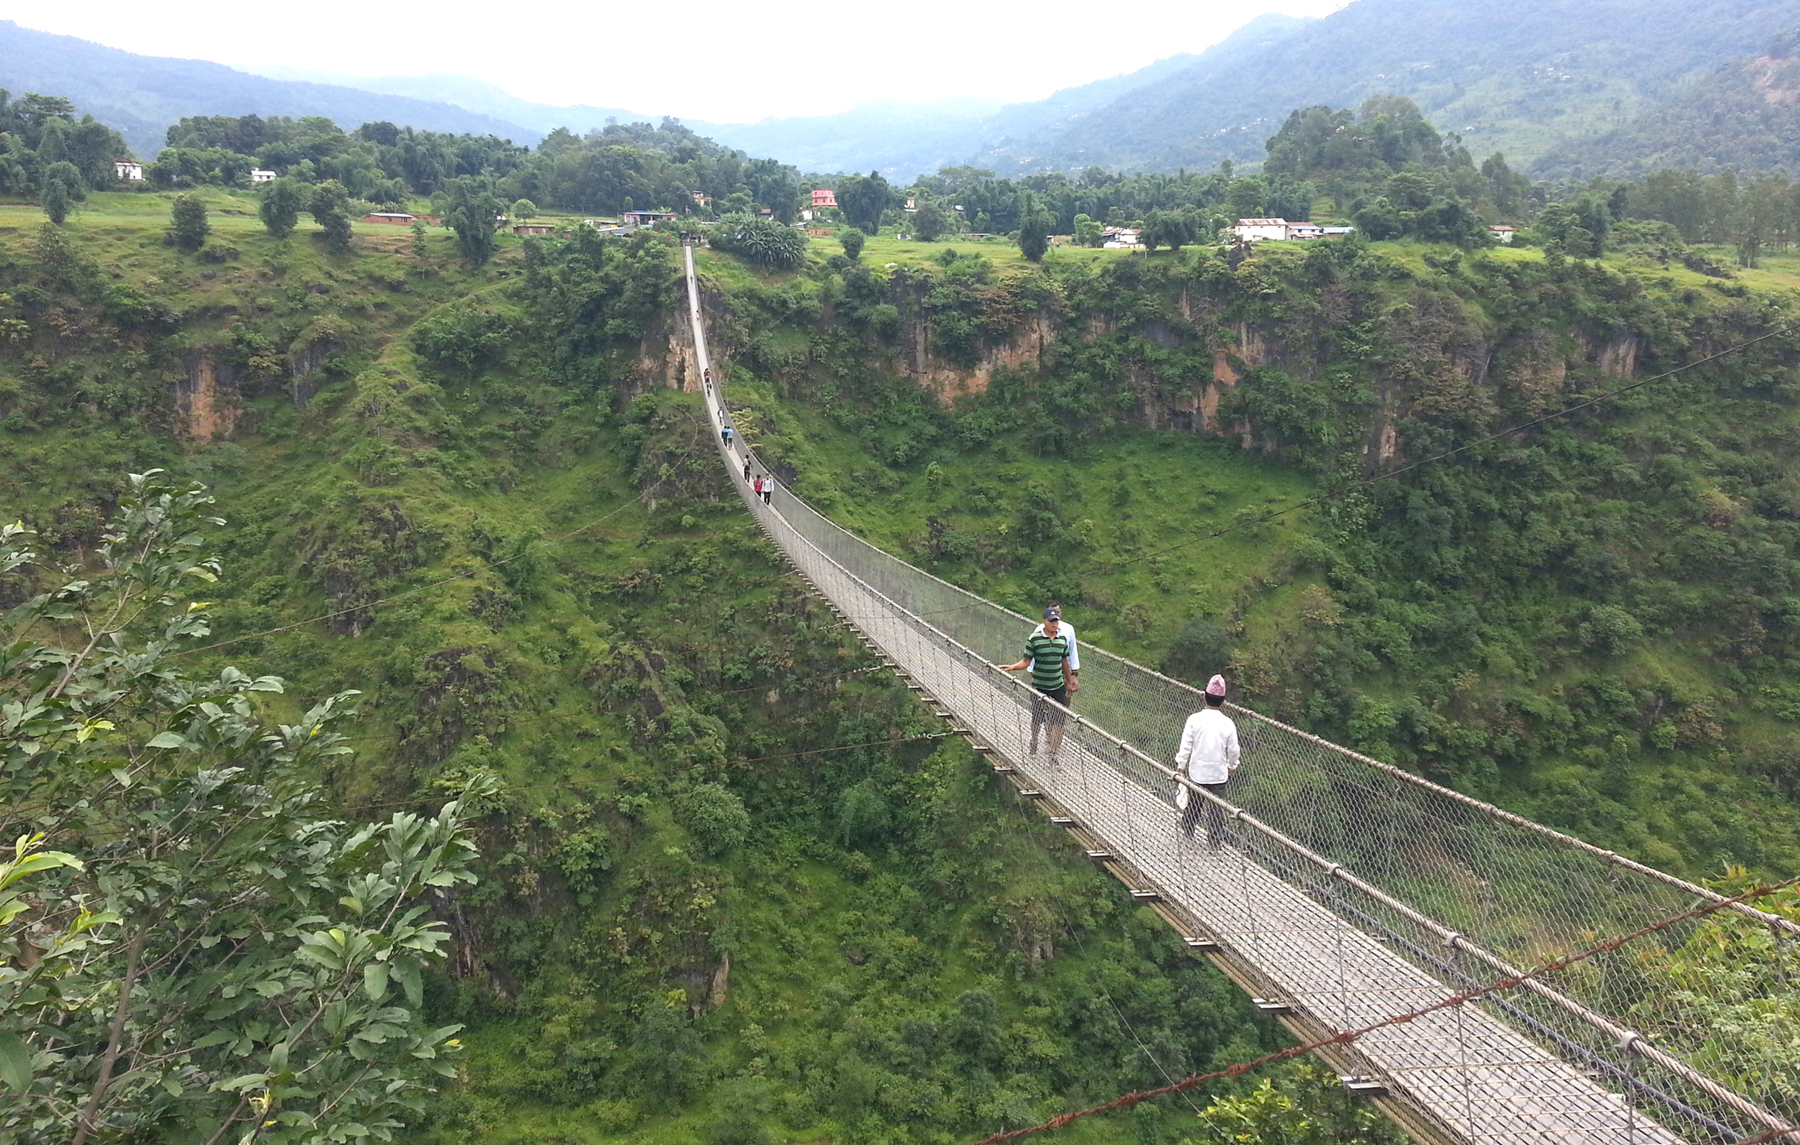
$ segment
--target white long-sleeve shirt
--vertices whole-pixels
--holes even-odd
[[[1067,621],[1059,621],[1059,636],[1066,636],[1068,640],[1068,657],[1070,670],[1080,672],[1080,666],[1074,629]],[[1034,630],[1032,636],[1045,634],[1044,625],[1040,623]]]
[[[1185,767],[1191,781],[1201,784],[1217,784],[1226,782],[1240,762],[1240,747],[1235,723],[1219,709],[1206,708],[1190,716],[1186,722],[1175,759],[1177,768]]]

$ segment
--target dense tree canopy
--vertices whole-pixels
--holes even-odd
[[[449,189],[449,203],[444,217],[446,225],[455,231],[464,257],[474,266],[484,265],[492,255],[496,245],[495,231],[499,220],[503,216],[504,205],[488,180],[471,177],[461,177],[452,182]]]
[[[886,179],[877,171],[865,176],[851,176],[841,181],[836,191],[836,199],[846,219],[853,225],[872,235],[879,231],[882,214],[897,203],[895,192]]]
[[[119,134],[88,115],[77,119],[75,106],[66,98],[29,93],[14,101],[5,89],[0,89],[0,193],[37,198],[53,221],[62,223],[72,205],[84,199],[87,191],[108,188],[115,182],[114,159],[131,154]]]
[[[51,563],[22,524],[0,529],[0,570],[17,605],[0,618],[0,689],[10,715],[0,728],[0,819],[20,841],[4,880],[31,879],[0,911],[0,1137],[29,1144],[154,1137],[172,1123],[211,1136],[294,1143],[388,1133],[449,1068],[457,1026],[434,1028],[423,1019],[423,970],[440,959],[449,931],[428,917],[425,894],[469,882],[472,851],[453,801],[433,818],[407,814],[357,828],[322,810],[314,772],[322,761],[348,752],[334,726],[347,712],[353,692],[322,700],[284,726],[267,718],[263,702],[284,684],[228,667],[211,676],[190,676],[176,657],[210,633],[208,606],[185,597],[216,582],[221,565],[205,549],[218,525],[203,487],[171,485],[157,472],[134,476],[90,568]]]

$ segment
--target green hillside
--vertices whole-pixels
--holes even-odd
[[[139,55],[69,36],[53,35],[0,19],[0,86],[18,95],[31,92],[58,92],[121,131],[140,159],[152,160],[165,144],[165,131],[184,117],[201,115],[324,116],[354,127],[366,122],[403,121],[425,131],[500,135],[529,145],[543,134],[502,118],[427,98],[411,98],[406,93],[382,94],[333,84],[274,80],[208,61]]]
[[[1792,170],[1800,157],[1800,31],[1791,30],[1775,38],[1765,51],[1749,59],[1734,60],[1686,83],[1624,124],[1595,138],[1558,147],[1538,161],[1537,171],[1549,178],[1587,178],[1595,175],[1637,179],[1658,168],[1684,168],[1708,173]]]
[[[1224,159],[1253,163],[1290,109],[1316,104],[1356,107],[1372,96],[1403,95],[1413,99],[1431,121],[1460,136],[1473,154],[1500,152],[1522,167],[1558,146],[1614,129],[1659,102],[1672,85],[1753,53],[1792,23],[1792,6],[1768,0],[1747,3],[1608,0],[1578,5],[1539,0],[1497,6],[1461,4],[1445,0],[1361,0],[1266,44],[1200,57],[1192,66],[1088,110],[1087,115],[983,149],[973,161],[1009,173],[1077,170],[1090,165],[1158,171],[1211,168]]]
[[[453,972],[426,985],[433,1020],[469,1023],[458,1083],[433,1106],[421,1130],[430,1140],[763,1141],[779,1136],[940,1140],[1041,1115],[1282,1044],[1279,1032],[1162,926],[1033,819],[787,575],[718,473],[696,397],[666,388],[681,375],[666,355],[677,264],[673,244],[649,234],[528,260],[510,238],[484,271],[462,270],[441,232],[414,254],[409,235],[358,224],[351,255],[330,256],[309,231],[272,241],[238,198],[212,197],[213,236],[197,256],[163,245],[167,197],[95,195],[67,228],[42,227],[35,211],[0,207],[0,270],[9,343],[0,357],[0,456],[8,505],[64,560],[90,551],[129,471],[158,466],[214,486],[226,524],[215,538],[225,566],[195,671],[229,663],[289,680],[270,713],[280,719],[344,687],[362,692],[348,758],[322,774],[349,817],[430,803],[479,768],[508,783],[479,824],[481,886],[455,900]],[[1302,1106],[1350,1127],[1371,1122],[1318,1074],[1282,1072]],[[1083,1140],[1173,1139],[1185,1131],[1171,1108],[1084,1130]],[[1255,1081],[1219,1087],[1225,1102]]]
[[[207,590],[212,631],[185,663],[286,676],[288,692],[259,699],[280,720],[343,688],[361,691],[350,747],[318,776],[350,820],[433,806],[482,770],[504,781],[476,826],[481,882],[436,900],[455,952],[424,993],[432,1021],[465,1023],[457,1075],[409,1131],[410,1140],[770,1145],[778,1140],[949,1144],[1287,1044],[1245,997],[1019,807],[786,571],[720,473],[680,331],[679,249],[668,234],[501,240],[492,262],[467,269],[450,234],[356,225],[350,254],[330,254],[310,223],[283,241],[263,231],[252,197],[209,189],[211,237],[193,254],[166,243],[168,196],[96,194],[59,229],[28,208],[0,205],[0,501],[64,561],[89,560],[130,472],[159,467],[217,490],[224,577]],[[1363,479],[1603,389],[1774,330],[1792,316],[1800,259],[1779,254],[1734,281],[1665,266],[1651,251],[1604,258],[1365,241],[1138,256],[1061,248],[1042,267],[885,238],[855,263],[816,241],[797,272],[767,272],[712,250],[699,256],[719,374],[750,436],[792,489],[889,549],[1015,608],[1060,598],[1085,637],[1192,679],[1226,666],[1245,702],[1693,878],[1796,869],[1800,631],[1794,334],[1397,482]],[[1394,1133],[1317,1069],[1284,1068],[1260,1096],[1253,1077],[1071,1130],[1078,1140],[1172,1145],[1229,1128],[1254,1140],[1389,1141]]]

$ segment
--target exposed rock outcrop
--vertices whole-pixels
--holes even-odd
[[[217,362],[206,354],[195,354],[186,359],[184,376],[175,384],[174,397],[179,419],[180,432],[192,442],[202,444],[230,436],[242,411],[242,403],[236,388],[233,369],[229,362]]]

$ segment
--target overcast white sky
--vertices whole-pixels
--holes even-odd
[[[926,101],[957,95],[1030,100],[1062,88],[1129,71],[1170,54],[1204,49],[1264,11],[1324,16],[1348,0],[1143,0],[1124,9],[1059,0],[1003,0],[972,6],[953,4],[688,5],[599,5],[548,0],[526,6],[472,3],[400,7],[322,0],[302,4],[164,5],[105,0],[58,6],[0,0],[0,16],[31,28],[72,35],[142,54],[205,59],[240,67],[287,66],[369,75],[464,74],[488,80],[523,98],[562,105],[581,103],[724,122],[746,122],[772,115],[829,114],[875,97]]]

